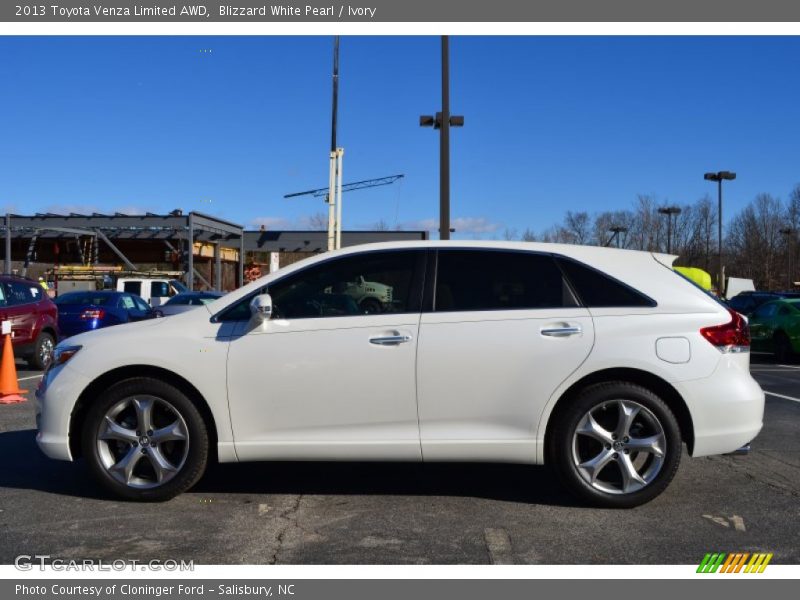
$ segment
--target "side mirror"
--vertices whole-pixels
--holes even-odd
[[[250,310],[252,318],[259,322],[261,322],[271,319],[273,308],[271,296],[268,294],[260,294],[253,298],[250,303]]]

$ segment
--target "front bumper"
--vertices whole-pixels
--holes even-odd
[[[37,444],[44,454],[50,458],[69,461],[73,460],[70,448],[69,432],[71,417],[78,398],[89,383],[89,379],[72,369],[66,364],[48,370],[43,377],[35,393],[36,420],[38,432],[36,438]]]

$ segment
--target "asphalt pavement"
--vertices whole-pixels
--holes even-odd
[[[581,506],[565,493],[547,467],[482,464],[412,464],[256,463],[213,466],[193,490],[165,504],[140,504],[109,499],[93,482],[84,464],[49,461],[35,447],[34,403],[0,406],[0,563],[9,564],[20,554],[46,554],[64,560],[194,560],[196,564],[340,564],[473,564],[488,563],[545,564],[697,564],[708,551],[773,552],[773,563],[800,564],[800,364],[778,365],[767,355],[753,355],[752,372],[767,393],[765,425],[749,456],[684,457],[676,478],[665,493],[647,505],[630,510],[603,510]],[[20,384],[32,392],[38,382],[38,373],[20,370]]]

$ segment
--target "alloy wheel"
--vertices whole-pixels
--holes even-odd
[[[596,490],[611,494],[629,494],[640,490],[652,482],[659,474],[663,466],[667,450],[667,441],[663,426],[655,415],[643,405],[631,400],[616,399],[603,402],[590,409],[579,421],[573,435],[572,450],[574,466],[582,479]]]
[[[189,431],[185,420],[173,405],[161,398],[149,395],[137,395],[125,398],[114,404],[106,413],[97,431],[96,442],[100,462],[112,478],[129,487],[139,489],[148,489],[162,486],[178,474],[186,461],[189,450]]]

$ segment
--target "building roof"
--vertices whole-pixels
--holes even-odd
[[[245,251],[258,252],[306,252],[315,253],[327,250],[327,231],[256,231],[244,231],[244,245]],[[404,241],[416,241],[428,239],[428,231],[342,231],[342,246],[346,247],[377,242]]]

